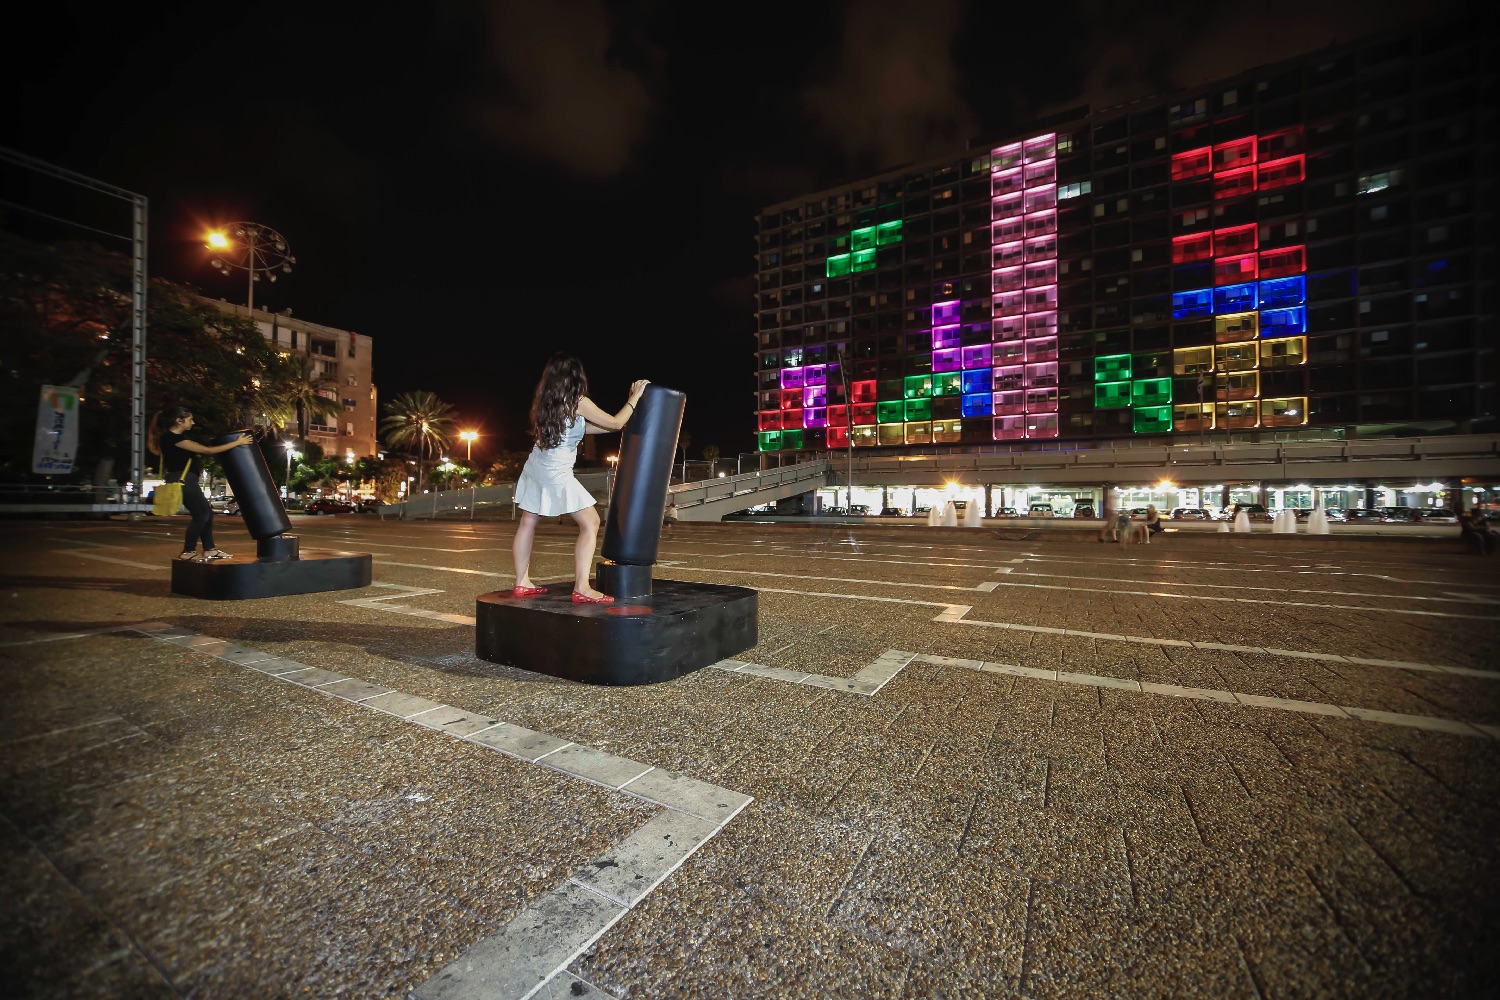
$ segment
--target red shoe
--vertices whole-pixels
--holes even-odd
[[[611,604],[615,602],[615,598],[611,596],[602,594],[598,597],[589,597],[575,590],[572,592],[572,602],[583,604]]]
[[[515,598],[528,598],[547,593],[547,588],[543,586],[538,586],[528,587],[518,586],[513,588],[512,595]]]

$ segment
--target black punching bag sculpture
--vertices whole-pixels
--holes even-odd
[[[289,534],[291,524],[260,448],[245,445],[218,455],[248,531],[257,544],[257,559],[237,558],[211,562],[172,561],[172,592],[186,596],[230,600],[283,596],[368,587],[372,577],[372,557],[367,554],[350,555],[319,551],[300,552],[299,538]],[[242,431],[218,437],[214,444],[224,444],[236,439]]]
[[[623,432],[612,500],[606,519],[596,587],[615,598],[613,605],[573,604],[569,584],[554,585],[541,597],[517,599],[506,589],[477,597],[476,653],[481,659],[590,683],[626,685],[666,681],[749,649],[757,643],[757,593],[747,588],[652,579],[675,451],[685,404],[683,393],[651,384],[645,391]]]
[[[679,392],[650,384],[645,391],[622,434],[617,473],[604,530],[601,561],[597,568],[598,589],[618,600],[645,597],[651,595],[651,568],[656,560],[673,462],[686,398]]]

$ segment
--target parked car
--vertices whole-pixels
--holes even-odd
[[[847,512],[845,508],[840,506],[826,506],[821,509],[821,513],[826,516],[844,516]]]
[[[1421,515],[1417,508],[1401,507],[1385,507],[1380,510],[1380,522],[1387,523],[1417,524],[1421,522]]]
[[[918,516],[929,514],[931,510],[931,506],[919,506],[914,509],[914,514]]]
[[[1050,503],[1032,503],[1029,508],[1027,517],[1036,518],[1050,518],[1056,515]]]
[[[333,498],[321,498],[307,503],[303,512],[314,515],[347,513],[353,510],[352,504]]]
[[[1002,517],[1019,517],[1021,516],[1017,508],[1013,507],[1003,507],[999,509],[997,516]]]
[[[897,507],[884,507],[881,511],[881,516],[885,516],[902,517],[906,516],[906,512]]]
[[[1212,519],[1208,511],[1202,508],[1184,507],[1179,507],[1172,510],[1170,515],[1170,519],[1179,520],[1197,520],[1206,521]]]
[[[1087,518],[1091,519],[1097,517],[1094,502],[1087,500],[1075,502],[1073,513],[1073,518]]]
[[[1343,511],[1342,520],[1347,523],[1376,523],[1382,519],[1382,512],[1378,510],[1356,508]]]
[[[232,516],[240,515],[240,506],[236,498],[231,497],[226,500],[222,510],[218,512]]]
[[[1335,507],[1330,507],[1325,509],[1325,514],[1330,521],[1343,521],[1345,513],[1344,509]]]
[[[1423,508],[1420,512],[1423,523],[1456,524],[1458,520],[1454,511],[1447,508]]]
[[[217,513],[226,513],[228,505],[232,502],[232,497],[224,494],[218,494],[208,498],[211,510]]]
[[[360,500],[356,506],[356,511],[362,513],[369,513],[373,512],[378,513],[380,508],[388,505],[386,501],[378,498],[365,498]]]
[[[1230,520],[1241,512],[1245,512],[1250,520],[1269,522],[1274,518],[1264,505],[1256,503],[1236,503],[1231,509]]]
[[[850,514],[854,516],[867,516],[869,513],[869,509],[868,505],[851,505],[849,509]]]

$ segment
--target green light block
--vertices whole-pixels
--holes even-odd
[[[828,257],[826,264],[826,276],[830,277],[846,275],[850,273],[851,259],[849,253]]]
[[[932,396],[933,380],[932,375],[907,376],[904,380],[904,395],[906,399],[925,398]]]
[[[931,421],[931,400],[925,399],[910,399],[904,402],[905,410],[904,415],[906,421]]]
[[[794,430],[784,430],[781,435],[781,450],[797,450],[803,447],[803,429],[796,429]]]
[[[1131,378],[1131,355],[1127,354],[1096,357],[1094,361],[1095,382],[1112,382]]]
[[[931,392],[933,396],[962,395],[962,376],[960,372],[938,374],[931,377],[933,382]]]
[[[782,432],[778,431],[766,431],[759,434],[758,450],[763,452],[779,450],[781,444]]]
[[[1137,408],[1133,412],[1133,431],[1139,433],[1168,433],[1172,431],[1172,410],[1170,406]]]
[[[896,400],[894,401],[881,401],[877,403],[876,412],[876,422],[882,424],[900,422],[904,419],[904,401]]]
[[[1151,379],[1137,380],[1132,383],[1131,394],[1131,405],[1138,407],[1159,407],[1172,403],[1172,387],[1170,378]]]
[[[851,234],[851,246],[854,251],[870,250],[876,246],[876,227],[871,226],[853,230]]]
[[[874,269],[876,265],[876,253],[875,248],[856,251],[852,254],[851,272],[860,272]]]
[[[1125,408],[1130,405],[1131,393],[1131,383],[1126,381],[1100,383],[1095,386],[1095,408],[1100,409]]]
[[[903,221],[896,221],[882,224],[876,227],[876,242],[878,246],[885,246],[900,242],[902,238]]]

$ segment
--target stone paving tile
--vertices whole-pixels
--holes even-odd
[[[1026,996],[1049,997],[1151,995],[1163,996],[1200,995],[1249,998],[1259,996],[1255,985],[1240,967],[1232,940],[1219,928],[1169,915],[1135,915],[1122,905],[1101,904],[1095,894],[1044,881],[1034,882],[1028,903],[1028,937],[1021,988]]]
[[[8,823],[0,823],[0,878],[8,888],[0,910],[0,972],[9,995],[42,998],[109,997],[172,997],[179,996],[134,946],[116,922],[88,896],[80,892]]]

